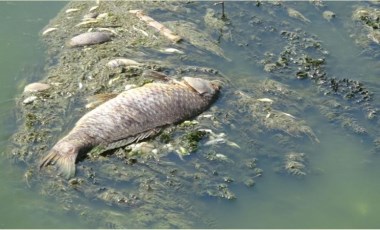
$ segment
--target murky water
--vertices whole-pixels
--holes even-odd
[[[7,142],[16,127],[16,116],[14,113],[14,101],[15,95],[21,93],[23,89],[18,86],[39,78],[41,78],[41,69],[44,63],[44,55],[41,43],[39,41],[39,32],[46,24],[61,8],[66,3],[62,2],[0,2],[0,29],[1,33],[0,38],[0,67],[1,71],[0,106],[1,138],[1,145],[0,147],[3,157]],[[0,209],[0,228],[37,228],[56,227],[71,228],[81,226],[80,221],[75,221],[76,217],[68,215],[62,216],[57,216],[51,215],[50,211],[55,205],[38,194],[32,192],[28,187],[23,177],[24,172],[21,168],[12,166],[9,161],[1,157],[0,164],[0,180],[2,184],[0,191],[1,208]]]
[[[256,185],[250,188],[238,185],[232,188],[238,198],[232,201],[216,199],[202,200],[207,208],[198,208],[213,220],[213,227],[220,228],[379,228],[378,215],[380,208],[377,203],[380,186],[377,180],[380,170],[377,166],[380,162],[379,156],[371,154],[372,147],[365,137],[348,134],[344,129],[327,122],[320,114],[311,112],[302,116],[313,129],[320,140],[319,144],[309,142],[303,144],[314,171],[305,177],[300,178],[273,172],[271,159],[260,161],[260,166],[265,172]],[[42,47],[38,39],[38,33],[59,10],[66,3],[62,2],[9,2],[0,2],[0,9],[0,48],[0,67],[2,71],[2,84],[0,93],[1,143],[1,150],[5,151],[7,140],[14,131],[16,127],[13,111],[14,105],[13,97],[22,92],[20,84],[41,78],[44,57]],[[365,82],[374,94],[375,100],[379,99],[380,89],[377,84],[380,68],[377,60],[367,56],[359,55],[362,51],[339,23],[343,20],[350,20],[354,3],[328,2],[329,9],[335,12],[341,20],[337,22],[326,22],[308,2],[300,5],[289,3],[305,14],[313,23],[303,25],[306,31],[316,34],[330,54],[327,63],[327,72],[332,76],[347,77]],[[29,188],[24,178],[24,170],[27,165],[12,165],[1,157],[0,166],[1,170],[0,179],[2,183],[0,194],[1,205],[0,210],[0,228],[50,228],[95,227],[88,226],[78,217],[65,212],[61,215],[53,214],[49,211],[56,208],[54,199],[49,199]],[[211,63],[212,67],[219,69],[229,77],[245,77],[254,81],[271,77],[271,74],[264,71],[256,65],[245,60],[239,59],[241,50],[226,47],[226,56],[232,58],[233,62]],[[235,154],[248,153],[247,148]],[[338,26],[331,26],[331,23],[338,23]],[[309,92],[303,92],[307,97]]]

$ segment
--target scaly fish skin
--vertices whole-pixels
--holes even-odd
[[[84,151],[98,145],[107,145],[121,140],[140,136],[144,138],[149,136],[151,131],[169,124],[174,124],[198,115],[209,107],[216,98],[219,91],[219,86],[209,81],[198,78],[192,78],[186,77],[183,81],[167,83],[150,83],[138,88],[131,89],[123,92],[114,98],[100,105],[83,116],[69,133],[55,144],[49,154],[43,158],[40,164],[40,168],[55,163],[63,174],[68,178],[74,176],[75,172],[75,161],[79,152]],[[135,141],[141,140],[138,137]]]

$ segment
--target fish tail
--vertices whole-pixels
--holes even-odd
[[[75,165],[76,155],[68,154],[62,154],[58,151],[53,149],[49,154],[42,159],[39,165],[40,170],[41,169],[46,166],[50,164],[54,164],[58,168],[59,174],[63,176],[68,179],[74,176],[75,174]]]

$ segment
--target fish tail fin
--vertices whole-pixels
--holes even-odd
[[[42,159],[39,165],[40,170],[41,169],[46,166],[50,164],[54,164],[58,168],[59,174],[63,176],[67,179],[72,178],[75,174],[75,166],[76,154],[63,154],[53,149],[49,154]]]

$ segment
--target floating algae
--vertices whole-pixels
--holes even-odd
[[[27,185],[52,198],[62,209],[80,215],[82,220],[92,226],[108,228],[179,228],[214,227],[202,207],[208,205],[203,200],[228,199],[240,199],[236,190],[241,186],[255,189],[266,176],[260,165],[268,159],[275,165],[272,169],[292,176],[309,175],[314,163],[307,160],[309,153],[305,148],[305,143],[318,146],[318,135],[304,113],[310,109],[326,116],[333,125],[338,124],[351,131],[366,127],[357,114],[371,115],[373,123],[377,121],[371,94],[365,84],[343,76],[331,76],[325,67],[329,62],[328,54],[319,38],[300,29],[307,23],[287,17],[277,17],[282,13],[287,13],[285,8],[262,1],[257,7],[255,2],[229,3],[225,21],[218,19],[219,13],[211,11],[208,3],[191,4],[178,2],[101,2],[96,6],[91,2],[72,2],[45,28],[59,28],[41,38],[47,43],[47,71],[43,81],[51,86],[49,90],[33,93],[34,98],[27,104],[21,103],[31,95],[20,95],[18,102],[20,128],[12,139],[15,145],[10,155],[18,161],[26,162],[29,166],[25,175]],[[37,162],[88,110],[83,99],[98,94],[118,94],[131,88],[183,77],[199,77],[223,82],[223,89],[220,100],[203,115],[175,126],[171,126],[144,142],[104,152],[93,151],[77,162],[78,174],[68,181],[56,176],[51,167],[47,167],[47,172],[37,173]],[[89,31],[100,31],[105,29],[112,30],[112,41],[80,48],[70,49],[62,46],[70,38]],[[257,72],[247,75],[235,73],[236,69],[225,67],[223,75],[216,67],[216,62],[211,62],[210,56],[216,56],[222,67],[228,53],[222,48],[225,43],[231,44],[240,57],[232,62],[239,64],[247,61]],[[174,44],[133,14],[124,14],[129,9],[141,9],[157,21],[181,35],[182,41]],[[103,13],[109,15],[96,22],[74,27],[90,12]],[[118,59],[136,60],[138,65],[119,63],[110,66],[108,62]],[[374,144],[378,146],[378,140],[371,130],[365,129],[368,136],[374,137]],[[169,48],[177,50],[171,53],[163,53]],[[216,33],[217,29],[222,29],[220,39]],[[79,9],[66,14],[65,9]],[[259,72],[266,67],[270,72]],[[292,87],[295,82],[303,87]]]

